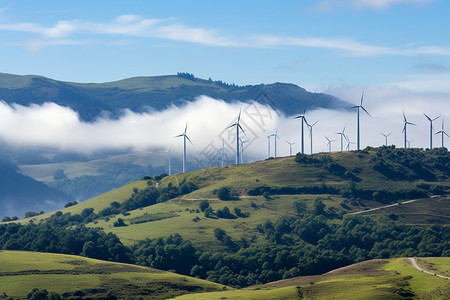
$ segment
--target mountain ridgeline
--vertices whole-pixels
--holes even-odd
[[[40,76],[29,75],[23,76],[0,73],[0,99],[9,104],[16,103],[21,105],[40,104],[47,102],[53,102],[62,106],[69,107],[78,112],[82,120],[91,121],[103,113],[107,112],[114,117],[118,117],[123,109],[129,109],[135,112],[143,112],[149,108],[161,110],[174,105],[180,106],[188,102],[194,101],[198,96],[204,95],[229,102],[236,101],[246,102],[252,100],[268,105],[274,109],[288,115],[302,112],[305,107],[312,109],[318,108],[339,109],[348,109],[348,103],[333,96],[321,93],[312,93],[294,84],[279,83],[239,86],[218,81],[200,79],[189,73],[179,73],[175,75],[130,78],[112,82],[100,83],[76,83],[59,81]]]

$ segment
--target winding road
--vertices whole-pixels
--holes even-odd
[[[450,280],[450,277],[449,277],[442,275],[431,272],[424,270],[418,266],[414,258],[409,258],[409,259],[414,267],[418,270],[425,273],[435,276]]]

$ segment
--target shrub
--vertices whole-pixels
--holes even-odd
[[[232,200],[231,193],[231,192],[230,188],[226,187],[221,187],[217,192],[218,198],[221,200]]]
[[[129,225],[125,224],[124,220],[120,218],[119,217],[117,221],[113,223],[113,226],[116,227],[128,226]]]

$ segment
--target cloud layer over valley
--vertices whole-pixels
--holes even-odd
[[[238,102],[231,104],[201,95],[197,100],[182,107],[172,107],[163,111],[149,111],[145,113],[137,113],[126,110],[118,120],[101,117],[91,123],[81,121],[76,112],[68,108],[49,103],[25,107],[17,104],[10,106],[3,102],[0,103],[0,140],[12,146],[24,148],[52,148],[57,150],[87,154],[104,151],[116,150],[135,151],[167,150],[171,146],[174,155],[180,155],[183,147],[182,138],[173,138],[183,132],[188,122],[187,134],[194,145],[188,144],[188,154],[191,159],[195,156],[199,167],[211,165],[218,160],[218,149],[222,147],[222,138],[228,151],[227,155],[230,162],[234,161],[234,151],[236,146],[235,129],[225,129],[234,122],[241,110],[241,123],[247,135],[240,135],[245,142],[244,162],[267,158],[267,137],[278,129],[277,156],[285,156],[289,154],[289,144],[285,141],[294,142],[293,153],[300,152],[300,121],[292,116],[279,115],[269,107],[256,103],[246,103]],[[402,129],[403,125],[402,109],[409,120],[417,125],[408,127],[407,133],[412,147],[429,148],[429,123],[423,113],[433,117],[442,116],[433,123],[435,132],[441,129],[442,118],[447,120],[447,132],[450,132],[450,114],[449,93],[428,93],[408,91],[397,87],[382,87],[372,86],[365,89],[364,107],[370,112],[371,116],[361,113],[361,147],[384,145],[384,138],[380,133],[392,133],[387,142],[403,147]],[[340,150],[340,137],[336,134],[346,126],[345,131],[351,142],[356,142],[356,110],[340,111],[322,109],[305,112],[309,123],[319,122],[313,127],[313,152],[327,151],[325,136],[335,141],[332,145],[333,151]],[[352,101],[349,107],[358,104],[362,90],[360,86],[352,87],[331,87],[326,92],[348,101]],[[310,154],[310,141],[308,131],[305,125],[305,152]],[[435,147],[441,145],[440,137],[434,134],[433,141]],[[271,138],[271,156],[274,156],[274,139]],[[350,149],[354,150],[356,146],[350,143]],[[450,140],[446,137],[446,143],[450,146]],[[345,140],[344,148],[348,147]]]

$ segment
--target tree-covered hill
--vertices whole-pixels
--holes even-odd
[[[293,84],[280,83],[240,86],[224,83],[220,81],[206,80],[195,77],[191,74],[183,73],[176,75],[145,77],[135,77],[107,83],[80,83],[64,82],[39,76],[30,75],[24,76],[0,73],[0,98],[7,103],[17,103],[22,105],[39,104],[46,102],[52,102],[69,107],[77,111],[83,120],[91,121],[97,117],[103,112],[109,112],[114,116],[120,115],[121,110],[126,108],[136,112],[141,112],[146,110],[150,107],[157,110],[165,109],[173,105],[181,106],[187,101],[193,101],[199,96],[204,95],[230,102],[255,100],[261,103],[266,104],[288,115],[303,111],[305,107],[310,108],[348,109],[349,104],[335,97],[326,94],[309,92],[302,88]]]
[[[446,148],[438,148],[433,150],[397,149],[391,146],[350,152],[317,154],[309,156],[298,154],[294,157],[274,159],[237,166],[219,167],[170,176],[165,175],[145,177],[141,180],[81,203],[69,206],[56,213],[50,213],[19,221],[21,227],[15,231],[39,233],[39,226],[62,227],[69,229],[86,226],[117,237],[121,244],[128,248],[126,258],[135,263],[176,272],[234,286],[245,286],[303,275],[319,274],[335,268],[370,259],[409,256],[448,256],[450,198],[448,194],[450,190],[450,155]],[[0,247],[7,248],[15,241],[15,249],[48,251],[48,243],[43,243],[44,248],[33,248],[27,239],[12,235],[2,235],[0,239]],[[400,209],[394,213],[383,207],[395,204]],[[4,233],[10,232],[9,223],[4,225]],[[379,208],[374,215],[371,208]],[[98,255],[96,250],[90,255]]]

